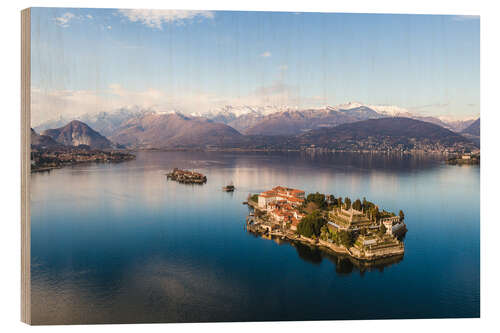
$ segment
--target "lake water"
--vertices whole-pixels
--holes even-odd
[[[480,173],[478,167],[444,165],[440,157],[398,155],[358,154],[159,152],[138,152],[136,160],[119,164],[96,164],[71,167],[31,175],[31,227],[32,317],[35,324],[296,320],[403,318],[479,317],[480,312]],[[249,194],[266,190],[281,185],[355,199],[364,197],[393,212],[405,211],[407,227],[404,259],[369,268],[360,268],[348,259],[306,247],[257,237],[244,230],[248,207],[242,204]],[[204,185],[185,185],[166,180],[165,173],[174,167],[195,169],[207,175],[209,181]],[[237,189],[234,193],[223,192],[220,187],[233,181]]]

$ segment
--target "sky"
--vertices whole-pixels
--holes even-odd
[[[478,16],[319,13],[204,11],[116,9],[33,8],[31,14],[31,50],[32,122],[35,126],[45,121],[89,113],[136,107],[164,112],[176,110],[187,114],[202,113],[227,105],[239,106],[243,105],[258,106],[272,105],[299,108],[321,107],[354,101],[372,105],[396,105],[414,113],[459,119],[479,116],[480,103],[480,21]]]

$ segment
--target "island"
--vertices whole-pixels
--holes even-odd
[[[207,177],[204,175],[200,173],[192,171],[179,169],[178,168],[174,168],[171,173],[167,173],[167,179],[173,180],[183,184],[203,184],[207,182]]]
[[[480,163],[480,154],[477,154],[466,153],[459,155],[455,155],[451,157],[446,160],[446,163],[452,165],[479,165]]]
[[[381,209],[376,205],[364,199],[358,199],[353,202],[347,197],[343,198],[319,193],[312,193],[306,196],[304,191],[281,186],[277,186],[270,190],[258,194],[250,195],[247,202],[249,206],[253,208],[246,220],[246,229],[255,233],[302,243],[344,254],[361,261],[371,261],[404,255],[404,245],[402,238],[407,230],[402,209],[398,215]]]
[[[135,156],[127,151],[119,150],[103,150],[93,149],[85,145],[73,147],[64,146],[56,149],[38,149],[32,146],[31,157],[31,173],[47,171],[77,164],[94,162],[97,163],[117,163],[135,159]]]

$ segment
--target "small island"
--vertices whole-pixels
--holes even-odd
[[[174,168],[171,173],[167,173],[167,179],[173,180],[183,184],[203,184],[207,182],[207,177],[204,175],[200,173],[192,171],[184,170],[176,168]]]
[[[478,154],[465,153],[461,155],[456,155],[446,160],[446,163],[452,165],[479,165],[480,163],[480,155]]]
[[[247,202],[254,209],[247,218],[246,226],[249,231],[259,234],[276,237],[328,249],[335,252],[344,254],[361,261],[371,261],[404,255],[404,243],[399,239],[408,231],[404,222],[404,213],[400,210],[399,215],[379,209],[377,205],[364,199],[358,199],[352,202],[350,198],[344,198],[318,193],[312,193],[306,196],[304,191],[285,187],[277,186],[271,190],[254,195],[250,195]]]

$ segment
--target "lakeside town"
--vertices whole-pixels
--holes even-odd
[[[249,196],[247,204],[254,209],[247,218],[246,224],[247,230],[260,234],[299,242],[314,246],[328,249],[337,253],[345,254],[362,261],[371,261],[404,255],[404,244],[401,238],[407,231],[403,211],[399,211],[399,215],[380,209],[377,205],[364,199],[357,199],[353,203],[349,197],[344,198],[318,193],[312,193],[306,196],[304,191],[281,186],[277,186],[270,190],[257,194]]]
[[[31,152],[31,173],[38,172],[49,171],[53,169],[58,169],[67,166],[85,163],[117,163],[135,159],[135,155],[125,151],[111,150],[100,150],[92,149],[83,146],[77,147],[66,147],[59,149],[53,149],[49,150],[43,149],[37,149],[32,147]]]

